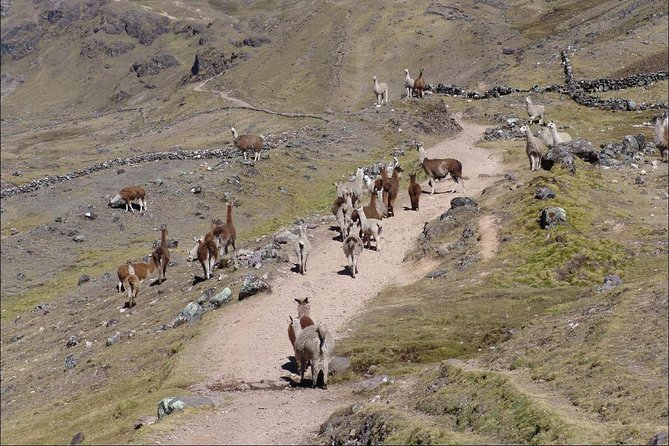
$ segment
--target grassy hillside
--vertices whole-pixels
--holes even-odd
[[[302,217],[326,215],[334,193],[332,184],[361,166],[388,160],[394,148],[407,149],[415,138],[429,145],[448,136],[441,128],[426,127],[427,117],[442,118],[438,100],[400,101],[405,67],[415,76],[422,67],[428,84],[447,83],[482,91],[500,83],[523,88],[564,82],[559,52],[570,45],[576,78],[597,78],[667,70],[667,4],[660,1],[432,1],[371,3],[342,0],[329,2],[221,1],[69,2],[13,0],[2,4],[2,129],[0,167],[2,188],[72,171],[115,158],[169,150],[217,149],[232,146],[231,124],[242,133],[264,134],[272,144],[269,157],[252,167],[235,158],[126,165],[2,200],[2,334],[2,443],[65,443],[80,429],[90,442],[127,442],[136,438],[131,423],[140,415],[154,412],[157,397],[182,391],[202,377],[183,372],[178,354],[210,327],[208,320],[172,331],[159,328],[207,289],[203,284],[190,286],[196,266],[183,261],[195,235],[204,234],[213,218],[222,218],[231,196],[239,205],[234,214],[241,242],[249,250],[270,243],[261,237]],[[338,349],[353,360],[353,371],[343,379],[360,379],[372,365],[412,385],[388,387],[391,407],[366,406],[360,420],[386,420],[393,428],[384,439],[389,443],[600,442],[640,443],[667,426],[667,164],[649,168],[645,186],[635,185],[636,170],[598,170],[579,162],[575,177],[558,170],[529,175],[522,140],[484,143],[505,151],[505,166],[519,181],[502,180],[481,198],[481,212],[470,217],[476,236],[461,240],[465,226],[445,224],[434,244],[459,246],[440,259],[449,276],[382,292]],[[597,145],[641,132],[650,138],[651,128],[639,126],[658,112],[606,112],[578,106],[565,96],[549,93],[539,96],[557,123],[570,126],[569,133]],[[117,265],[148,254],[168,218],[171,238],[179,242],[166,286],[142,290],[143,305],[128,317],[115,290]],[[489,100],[444,99],[452,111],[461,111],[466,118],[497,126],[508,115],[524,117],[523,94]],[[150,211],[141,217],[108,210],[104,197],[131,183],[147,187]],[[537,186],[553,187],[558,196],[553,202],[567,209],[569,224],[546,233],[535,222],[541,204],[532,197]],[[478,218],[492,215],[498,224],[499,251],[492,260],[477,259]],[[210,51],[230,62],[209,80],[186,81],[196,56]],[[667,102],[667,81],[599,96]],[[172,55],[179,64],[139,78],[130,67],[160,54]],[[371,88],[373,75],[390,85],[390,107],[374,108]],[[75,351],[66,345],[71,336],[79,337],[78,366],[67,370],[64,361]],[[598,291],[606,275],[619,274],[624,284],[610,291]],[[226,281],[237,293],[244,270],[228,269]],[[105,340],[119,332],[123,341],[107,346]],[[95,221],[83,217],[86,211],[100,214]],[[425,255],[417,243],[414,259]]]

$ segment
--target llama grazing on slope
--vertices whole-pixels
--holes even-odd
[[[404,84],[406,91],[406,96],[410,98],[412,97],[413,93],[414,83],[414,79],[411,78],[409,74],[409,70],[405,68],[405,75]]]
[[[382,231],[382,224],[380,220],[372,219],[368,219],[365,215],[361,207],[357,208],[360,221],[360,235],[361,239],[366,241],[367,247],[369,249],[371,249],[371,238],[373,237],[376,243],[376,252],[380,251],[380,235]]]
[[[327,389],[327,385],[329,369],[329,365],[334,347],[334,342],[331,335],[325,326],[321,325],[311,325],[302,329],[299,320],[290,318],[296,335],[294,350],[296,362],[300,371],[300,382],[304,382],[304,374],[310,362],[312,373],[312,387],[316,387],[321,370],[323,373],[323,389]]]
[[[234,144],[242,151],[244,159],[247,160],[247,150],[254,150],[254,161],[259,161],[264,142],[264,136],[248,135],[239,135],[233,125],[231,129]]]
[[[219,249],[219,258],[224,254],[227,255],[229,247],[230,245],[236,253],[236,230],[233,223],[232,214],[232,209],[233,205],[230,201],[227,206],[226,217],[226,223],[223,225],[216,225],[213,229],[213,234],[216,239],[216,243]]]
[[[306,228],[306,224],[304,223],[300,225],[300,235],[296,243],[295,248],[295,252],[298,259],[299,267],[299,273],[304,275],[306,271],[306,267],[308,256],[310,252],[311,246],[307,234]]]
[[[442,159],[428,159],[421,143],[417,144],[417,149],[419,153],[419,159],[423,169],[430,179],[428,183],[432,187],[431,194],[435,193],[434,181],[443,179],[450,174],[451,178],[457,183],[462,183],[463,191],[466,190],[463,179],[462,172],[462,166],[461,162],[455,159],[448,158]],[[452,192],[456,192],[454,188]]]
[[[117,274],[119,281],[117,288],[120,293],[122,287],[128,292],[128,304],[130,309],[134,304],[134,300],[138,293],[140,284],[159,267],[160,262],[156,255],[152,253],[146,262],[142,262],[128,263],[120,266],[117,270]]]
[[[654,142],[660,153],[661,158],[663,161],[667,161],[669,138],[669,112],[665,111],[663,116],[657,116],[653,118],[652,122],[654,126]]]
[[[210,232],[203,238],[198,240],[197,254],[197,258],[203,268],[204,280],[207,280],[212,277],[212,272],[219,258],[219,249],[215,241],[212,233]]]
[[[298,305],[298,313],[297,320],[299,320],[300,328],[303,329],[310,325],[314,325],[313,321],[310,317],[310,307],[309,298],[307,297],[303,299],[294,298]],[[293,320],[292,316],[290,316],[290,323],[288,329],[288,336],[292,346],[295,347],[295,343],[296,337],[295,330],[292,324]]]
[[[413,90],[415,90],[420,98],[423,98],[423,92],[426,86],[425,79],[424,81],[423,74],[423,70],[422,67],[419,71],[419,77],[415,79],[413,87]]]
[[[140,207],[140,212],[147,210],[146,201],[146,193],[144,188],[140,186],[132,186],[130,187],[126,187],[120,190],[118,194],[112,198],[107,197],[108,201],[108,207],[114,207],[122,205],[120,204],[125,204],[126,212],[130,211],[135,212],[133,204],[133,201],[137,200]]]
[[[547,124],[547,128],[549,129],[552,139],[553,145],[552,143],[553,148],[562,143],[568,142],[572,140],[571,136],[565,132],[558,132],[555,124],[552,121]]]
[[[358,258],[364,247],[362,240],[354,230],[349,230],[349,235],[343,240],[342,248],[347,258],[348,266],[350,274],[354,278],[358,271]]]
[[[159,261],[158,269],[159,271],[159,282],[161,283],[166,280],[165,273],[170,260],[170,253],[167,242],[167,233],[168,233],[166,225],[161,225],[161,243],[159,247],[154,250],[153,254]]]
[[[539,170],[541,166],[541,159],[545,150],[545,146],[542,140],[534,136],[529,126],[521,126],[520,131],[526,135],[526,153],[528,157],[530,164],[531,171]]]
[[[420,185],[416,182],[416,173],[410,174],[409,173],[410,183],[408,190],[409,195],[411,204],[411,209],[417,211],[419,210],[419,202],[420,196],[422,192]]]
[[[373,89],[376,99],[376,105],[380,107],[382,102],[388,103],[388,87],[386,83],[378,83],[376,76],[373,76],[374,84]]]
[[[529,117],[529,124],[532,124],[536,118],[539,118],[539,122],[540,126],[543,123],[545,111],[545,107],[540,105],[534,105],[530,97],[525,97],[526,105],[526,110]]]

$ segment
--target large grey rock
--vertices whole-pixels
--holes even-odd
[[[329,366],[329,371],[330,375],[340,375],[344,373],[350,369],[351,362],[348,358],[340,356],[334,356],[331,360]]]
[[[655,435],[647,442],[647,446],[656,446],[665,445],[669,443],[667,441],[668,437],[666,432],[662,432]]]
[[[550,207],[542,209],[539,221],[540,225],[542,229],[549,229],[553,227],[561,224],[566,223],[567,219],[566,211],[560,207]]]
[[[215,407],[214,401],[209,398],[204,396],[185,396],[181,397],[168,397],[161,400],[158,404],[158,420],[176,411],[181,411],[188,407]]]
[[[380,375],[360,382],[355,385],[353,391],[355,393],[374,390],[380,386],[386,384],[390,384],[394,382],[392,378],[387,375]]]
[[[535,197],[536,199],[543,200],[555,198],[555,193],[550,188],[546,187],[542,187],[536,190]]]
[[[230,303],[232,296],[232,292],[230,288],[226,287],[219,293],[209,299],[209,302],[213,304],[217,308],[226,303]]]
[[[298,235],[297,235],[292,232],[288,230],[284,230],[275,236],[274,241],[280,244],[284,244],[295,241],[298,239]]]
[[[561,144],[548,150],[541,160],[541,165],[544,170],[551,170],[555,164],[561,165],[568,169],[570,173],[575,174],[576,170],[574,164],[574,159],[569,147],[564,144]]]
[[[84,441],[85,437],[84,433],[82,432],[77,432],[73,437],[70,442],[70,446],[78,445],[82,443]]]
[[[185,323],[192,323],[197,321],[201,319],[202,315],[205,311],[203,307],[199,304],[195,302],[190,302],[177,316],[172,323],[172,327],[177,327]]]
[[[451,207],[451,209],[462,206],[469,206],[478,207],[478,203],[473,199],[468,197],[457,197],[452,199],[450,203]]]
[[[267,290],[271,292],[271,288],[267,282],[258,277],[254,274],[250,272],[244,279],[241,287],[239,293],[239,300],[242,300],[246,298]]]

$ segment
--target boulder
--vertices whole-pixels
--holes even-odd
[[[172,322],[172,327],[177,327],[185,323],[192,323],[200,320],[205,310],[201,305],[195,302],[190,302],[177,316]]]
[[[208,301],[217,308],[224,304],[231,302],[232,292],[228,286],[219,293],[213,296]]]
[[[271,288],[267,282],[261,279],[254,274],[250,272],[244,279],[240,290],[238,299],[241,300],[267,290],[271,292]]]
[[[540,227],[543,229],[549,229],[553,227],[561,224],[566,223],[567,219],[566,211],[560,207],[550,207],[542,209],[539,221]]]
[[[451,207],[451,209],[462,206],[469,206],[478,207],[478,203],[474,200],[472,198],[466,197],[457,197],[452,199],[450,203]]]
[[[546,187],[542,187],[536,190],[535,197],[536,199],[543,200],[555,198],[555,193],[550,188]]]

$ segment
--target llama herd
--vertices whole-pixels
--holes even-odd
[[[405,89],[406,97],[414,97],[423,98],[424,92],[426,85],[425,79],[423,77],[423,67],[419,71],[419,77],[414,80],[410,75],[408,69],[405,69],[404,85]],[[375,75],[373,77],[373,90],[376,101],[376,106],[381,107],[382,103],[387,104],[389,92],[388,85],[385,83],[379,83]]]
[[[524,134],[526,138],[526,152],[530,165],[530,170],[533,171],[539,170],[541,166],[541,160],[546,151],[564,143],[572,141],[572,136],[565,132],[558,132],[556,124],[551,121],[544,125],[545,106],[533,104],[530,97],[525,97],[526,111],[529,118],[528,123],[520,128],[520,132]],[[665,162],[667,159],[667,155],[669,120],[669,114],[666,110],[663,115],[654,117],[652,121],[654,129],[654,141],[660,152],[661,157]],[[536,136],[532,131],[530,126],[538,119],[539,121],[539,129]]]

